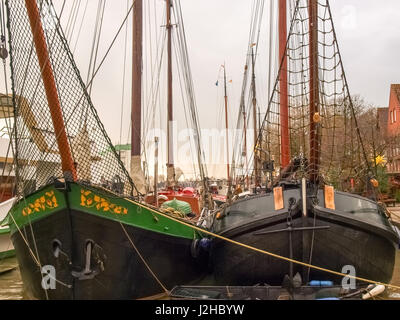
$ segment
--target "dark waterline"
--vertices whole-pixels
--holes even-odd
[[[23,285],[19,271],[17,261],[15,257],[7,259],[0,260],[0,300],[17,300],[26,299],[23,289]],[[398,250],[396,256],[396,263],[394,272],[392,282],[391,284],[395,285],[400,286],[400,250]],[[385,294],[385,298],[380,299],[394,300],[400,300],[400,291],[397,291],[389,289]]]

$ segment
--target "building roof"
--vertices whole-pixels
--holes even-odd
[[[397,98],[399,105],[400,103],[400,84],[391,84],[391,90],[395,95]]]

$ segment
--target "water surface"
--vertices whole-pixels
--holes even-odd
[[[0,300],[15,300],[26,299],[23,289],[23,285],[18,267],[17,261],[15,257],[7,259],[0,260]],[[400,250],[398,250],[396,257],[396,263],[392,281],[391,284],[395,285],[400,286]],[[400,290],[396,290],[388,289],[384,297],[379,297],[379,299],[392,300],[400,300]]]

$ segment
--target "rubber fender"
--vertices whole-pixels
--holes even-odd
[[[213,241],[207,238],[202,238],[200,241],[200,247],[206,251],[208,251],[209,250],[211,246],[211,241]]]
[[[208,251],[211,245],[211,240],[207,238],[203,238],[201,239],[195,239],[192,241],[191,248],[191,254],[193,258],[198,258],[202,250],[207,251]]]
[[[383,285],[377,285],[367,293],[362,296],[362,299],[365,300],[366,300],[379,295],[385,291],[385,286]]]
[[[331,281],[324,281],[314,280],[309,282],[309,286],[318,287],[323,287],[321,286],[326,287],[333,286],[333,282]]]

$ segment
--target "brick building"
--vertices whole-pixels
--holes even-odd
[[[389,106],[387,109],[387,135],[388,147],[387,151],[388,167],[388,173],[395,174],[400,173],[400,84],[391,84]],[[378,110],[378,117],[379,115],[379,108]]]

